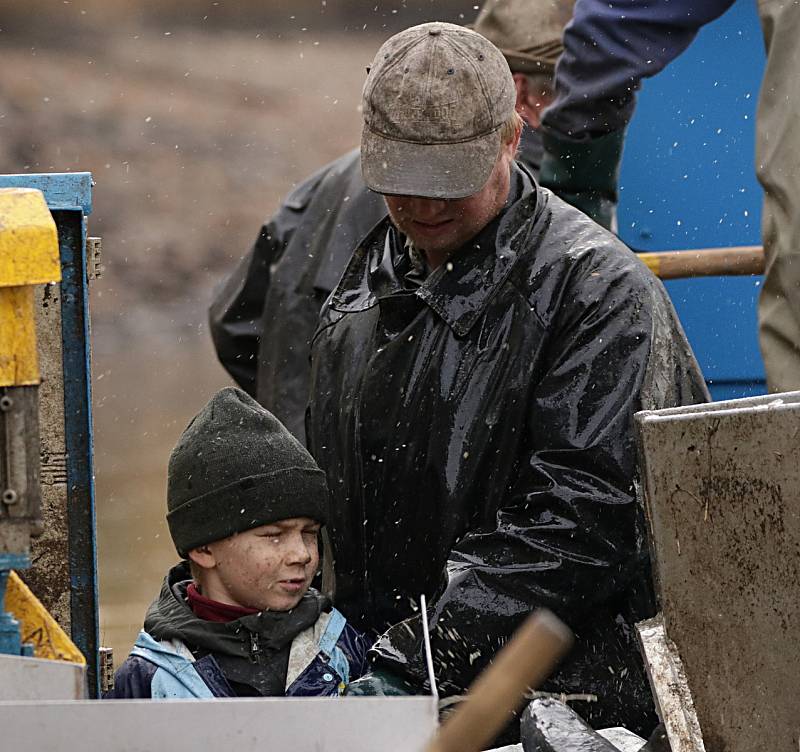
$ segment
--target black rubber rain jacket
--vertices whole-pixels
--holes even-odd
[[[294,435],[303,440],[305,411],[308,398],[310,340],[316,327],[320,308],[339,280],[355,246],[387,212],[382,196],[367,190],[361,177],[359,152],[352,151],[322,169],[299,186],[288,196],[276,214],[262,227],[254,245],[216,295],[209,312],[210,330],[220,362],[240,386],[276,415]]]
[[[395,266],[403,240],[386,219],[361,243],[324,308],[312,345],[312,388],[307,423],[309,449],[327,473],[332,496],[330,531],[335,551],[336,605],[358,628],[386,632],[373,651],[380,663],[423,684],[425,673],[418,605],[420,593],[429,597],[434,659],[438,680],[445,693],[461,693],[526,615],[539,606],[550,607],[577,632],[576,646],[546,690],[596,694],[598,702],[574,707],[592,722],[648,732],[656,722],[631,626],[654,612],[642,508],[637,499],[634,412],[708,400],[704,381],[663,286],[617,238],[535,183],[519,166],[511,174],[515,200],[479,238],[458,251],[418,287],[407,286]]]
[[[295,436],[303,440],[305,411],[309,392],[309,349],[321,306],[338,282],[357,244],[387,213],[383,197],[368,190],[361,176],[359,151],[352,151],[326,166],[295,188],[272,218],[262,226],[256,242],[218,292],[209,312],[210,329],[220,362],[239,385],[277,416]],[[524,128],[519,157],[536,175],[541,157],[542,145],[538,132]]]

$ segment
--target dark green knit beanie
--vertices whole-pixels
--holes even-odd
[[[229,386],[217,393],[185,429],[171,455],[168,468],[167,519],[173,541],[180,556],[185,557],[191,549],[262,525],[293,517],[308,517],[324,524],[327,520],[328,492],[324,473],[306,450],[274,416],[241,390]]]

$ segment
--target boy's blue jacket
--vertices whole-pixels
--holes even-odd
[[[185,566],[172,569],[165,582],[161,595],[151,608],[130,655],[116,673],[114,688],[104,695],[104,699],[184,699],[240,696],[240,687],[247,686],[249,695],[336,696],[366,671],[366,654],[371,642],[347,623],[343,615],[329,605],[327,599],[312,590],[305,598],[304,619],[288,611],[281,623],[281,614],[256,614],[225,624],[203,621],[194,616],[182,595],[185,591]],[[278,687],[273,680],[269,691],[255,679],[270,672],[279,679]],[[275,641],[272,627],[278,623],[282,634],[282,645]],[[251,655],[252,645],[263,645],[256,656]]]

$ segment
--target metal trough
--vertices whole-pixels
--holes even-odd
[[[800,692],[800,644],[796,635],[800,606],[800,392],[639,413],[636,422],[657,592],[667,637],[676,646],[692,696],[706,749],[715,752],[750,752],[759,748],[779,752],[797,752],[800,727],[796,703]],[[653,683],[660,704],[671,690],[667,680]],[[698,746],[680,746],[679,739],[671,739],[674,749],[702,749]]]

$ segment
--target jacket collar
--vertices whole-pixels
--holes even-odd
[[[453,255],[449,263],[436,269],[419,288],[404,293],[416,295],[423,301],[460,337],[466,335],[477,321],[497,291],[507,279],[524,248],[538,213],[537,188],[534,180],[525,167],[516,162],[512,169],[511,203],[500,216],[466,246]],[[389,250],[390,235],[393,230],[388,218],[375,227],[356,250],[330,301],[330,307],[341,312],[359,312],[378,305],[378,296],[373,290],[371,279]]]
[[[322,613],[331,607],[329,599],[311,588],[292,611],[284,612],[263,611],[223,623],[204,620],[193,613],[186,600],[186,590],[191,576],[187,562],[182,562],[170,570],[165,579],[158,597],[149,608],[145,618],[144,628],[156,641],[178,639],[191,646],[220,655],[252,660],[253,636],[258,636],[257,644],[265,649],[276,651],[288,645],[301,632],[314,624]]]

